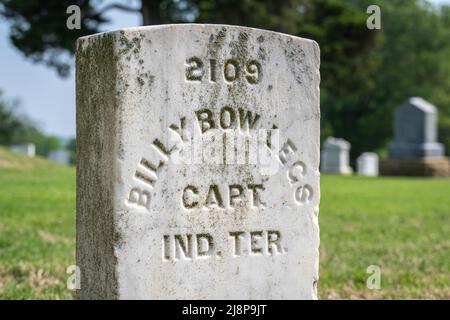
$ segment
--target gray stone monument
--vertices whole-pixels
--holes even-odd
[[[325,141],[322,149],[321,156],[321,172],[328,173],[333,173],[345,175],[352,174],[353,170],[349,165],[349,159],[350,143],[344,139],[332,137],[328,137]]]
[[[181,24],[127,29],[80,38],[77,44],[77,263],[80,268],[81,280],[78,297],[82,299],[313,299],[317,297],[319,232],[318,223],[319,189],[319,141],[320,121],[319,98],[319,47],[314,41],[268,31],[234,26]]]
[[[437,111],[436,107],[423,99],[419,97],[413,97],[395,109],[394,120],[394,140],[388,146],[388,159],[383,160],[380,165],[381,174],[386,175],[429,176],[448,176],[450,172],[450,168],[448,158],[444,157],[444,147],[437,139]]]
[[[375,153],[369,152],[365,152],[360,155],[356,160],[357,168],[358,175],[365,176],[378,176],[379,170],[379,159],[377,154]]]
[[[395,159],[434,157],[440,157],[444,155],[444,149],[442,144],[437,142],[437,111],[436,107],[423,99],[418,97],[413,97],[395,109],[394,124],[394,140],[388,147],[389,157]]]

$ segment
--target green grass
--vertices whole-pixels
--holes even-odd
[[[321,185],[321,201],[319,219],[321,231],[321,253],[319,291],[321,298],[427,298],[450,298],[450,179],[400,178],[366,178],[356,177],[322,176]],[[367,269],[368,265],[378,265],[381,269],[381,290],[366,289]]]
[[[0,299],[65,299],[74,297],[72,292],[66,289],[66,267],[75,263],[75,170],[39,159],[29,160],[22,156],[12,154],[0,149]]]
[[[323,299],[346,298],[450,298],[450,179],[365,178],[357,177],[321,176],[321,203],[319,216],[321,232],[319,297]],[[73,299],[73,293],[66,289],[66,267],[75,263],[75,169],[53,164],[41,159],[31,160],[0,150],[0,299]],[[381,269],[381,290],[366,289],[367,270],[368,265],[378,265]]]

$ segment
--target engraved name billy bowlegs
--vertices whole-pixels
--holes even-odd
[[[254,231],[233,231],[228,233],[227,237],[229,241],[228,252],[222,252],[216,245],[213,236],[207,233],[189,234],[178,234],[164,235],[162,241],[162,256],[164,262],[186,261],[200,259],[220,259],[225,256],[234,257],[267,256],[281,255],[287,253],[287,248],[282,247],[282,240],[281,233],[276,230],[256,230]]]
[[[253,116],[248,112],[241,109],[223,108],[215,121],[213,111],[196,110],[196,117],[202,137],[213,131],[217,132],[222,130],[222,135],[213,139],[206,139],[206,145],[200,144],[203,148],[198,148],[195,143],[190,145],[186,136],[187,132],[183,130],[185,123],[185,117],[181,118],[179,125],[173,124],[169,126],[169,130],[175,133],[179,139],[172,144],[166,145],[158,139],[154,139],[150,146],[156,150],[160,158],[152,161],[142,157],[134,174],[134,179],[140,183],[132,188],[127,199],[127,204],[150,209],[152,190],[157,182],[160,172],[168,163],[170,158],[175,164],[180,158],[179,152],[201,149],[201,153],[209,160],[205,163],[224,164],[248,164],[259,163],[260,172],[264,175],[270,175],[277,172],[278,168],[287,169],[286,176],[293,190],[293,199],[297,205],[303,205],[311,202],[314,193],[312,187],[304,182],[308,171],[305,163],[297,158],[297,147],[291,139],[286,139],[284,143],[280,145],[278,129],[275,124],[272,130],[259,130],[256,148],[252,148],[251,139],[246,141],[250,143],[234,143],[234,138],[240,138],[245,123],[247,138],[251,137],[251,129],[260,117],[257,113]],[[264,202],[260,198],[259,193],[265,189],[264,184],[231,184],[227,186],[219,186],[212,183],[208,190],[201,190],[195,185],[187,185],[182,191],[181,198],[184,209],[220,207],[218,208],[234,208],[237,202],[245,201],[250,203],[250,207],[259,208],[264,207]],[[238,130],[229,129],[236,120]],[[220,120],[228,112],[228,122]],[[215,161],[214,159],[224,160],[226,161]],[[193,142],[199,141],[193,138]],[[214,129],[219,126],[220,130]]]

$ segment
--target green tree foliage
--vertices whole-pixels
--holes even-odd
[[[35,135],[38,131],[34,123],[29,119],[27,117],[18,115],[16,111],[14,111],[18,109],[19,105],[17,101],[12,102],[8,102],[4,99],[1,90],[0,93],[0,144],[9,145],[30,142],[31,137]]]
[[[4,145],[8,146],[16,144],[33,143],[36,145],[36,152],[38,155],[47,156],[50,151],[61,148],[61,141],[55,136],[49,136],[43,133],[33,121],[27,117],[19,114],[16,111],[19,107],[17,102],[9,103],[2,97],[2,93],[0,90],[0,145]]]
[[[425,1],[383,0],[363,0],[358,2],[361,9],[367,8],[368,4],[376,4],[380,6],[382,15],[381,22],[382,29],[376,32],[378,37],[377,46],[370,54],[369,59],[376,62],[376,66],[372,69],[370,78],[373,84],[372,89],[358,93],[363,103],[354,105],[357,117],[353,124],[349,123],[341,128],[334,128],[337,132],[351,141],[355,153],[383,148],[392,137],[392,125],[394,108],[412,96],[420,96],[436,105],[439,111],[439,140],[446,144],[448,151],[450,144],[450,17],[449,13],[450,7],[443,7],[441,11],[431,6]]]
[[[0,144],[7,145],[11,144],[14,140],[13,132],[15,128],[20,128],[21,124],[14,113],[12,108],[2,99],[2,93],[0,90]]]
[[[51,151],[60,149],[62,148],[62,144],[59,138],[59,137],[52,135],[46,135],[41,132],[40,132],[33,136],[33,137],[30,141],[36,145],[36,153],[39,155],[43,156],[47,156]]]
[[[79,37],[98,32],[99,25],[107,21],[92,8],[92,1],[74,0],[43,1],[35,0],[0,0],[0,15],[7,19],[10,23],[10,39],[13,45],[23,53],[28,58],[36,62],[41,62],[51,67],[55,68],[60,75],[65,76],[68,74],[70,67],[69,60],[74,51],[75,45],[75,40]],[[78,5],[83,13],[83,17],[80,30],[69,30],[66,26],[66,20],[68,16],[66,10],[69,5]]]

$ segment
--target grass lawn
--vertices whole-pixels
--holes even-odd
[[[321,249],[319,295],[321,299],[349,298],[450,298],[450,179],[363,178],[357,177],[321,176],[322,197],[319,216],[321,232]],[[75,170],[39,159],[31,160],[0,150],[0,299],[73,299],[73,293],[66,289],[66,267],[75,263]],[[366,289],[367,270],[368,265],[378,265],[381,269],[381,290]]]
[[[450,179],[400,178],[372,178],[329,176],[321,176],[321,201],[319,219],[321,232],[319,298],[403,299],[407,298],[440,299],[450,299]],[[381,290],[367,290],[366,281],[369,276],[366,272],[368,265],[378,265],[381,269]]]
[[[66,289],[66,267],[75,263],[75,170],[39,159],[30,160],[22,156],[8,153],[0,148],[0,299],[66,299],[74,297],[72,292]]]

